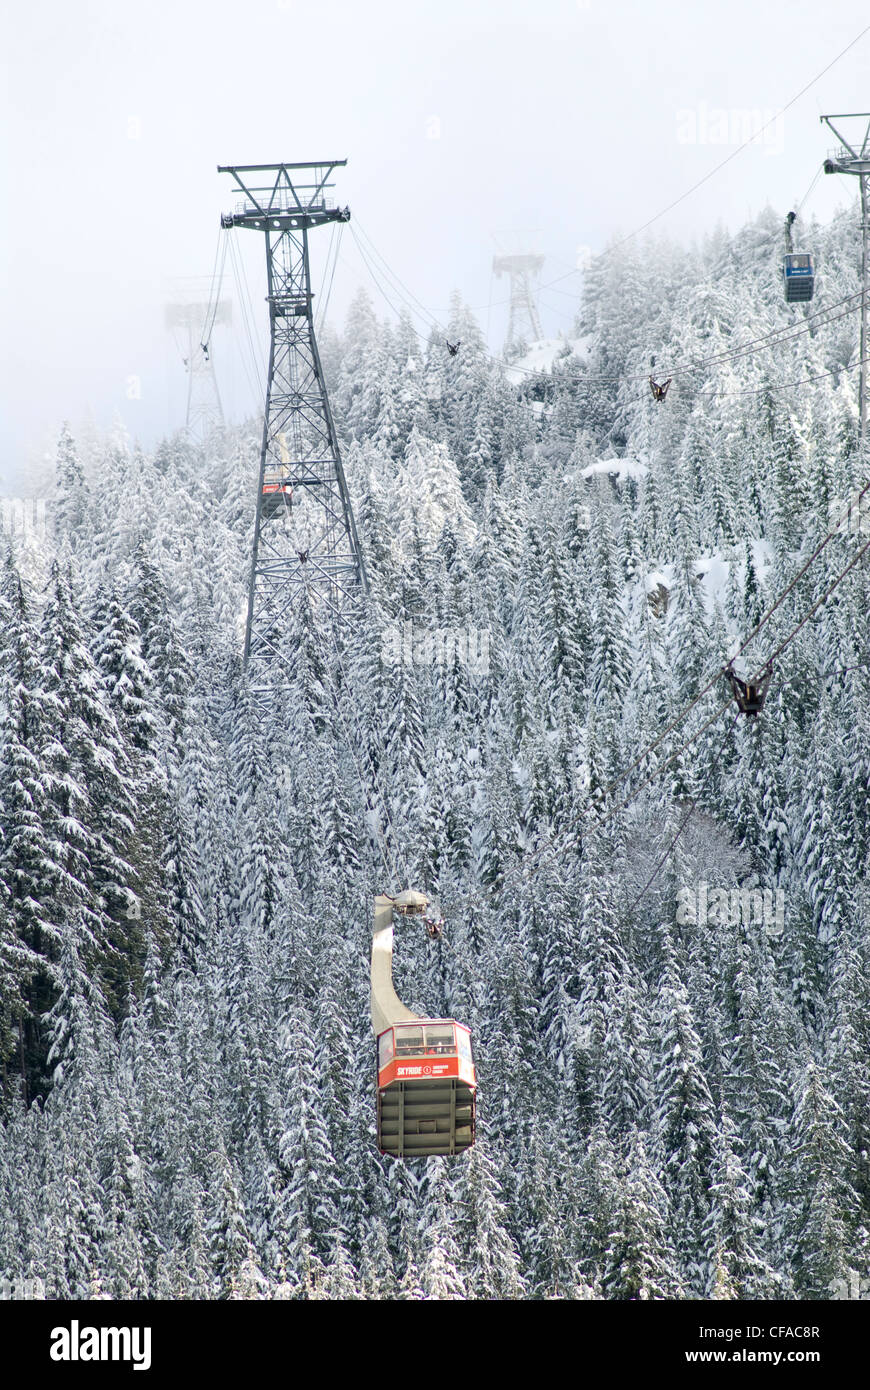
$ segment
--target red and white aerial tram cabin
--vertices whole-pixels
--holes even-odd
[[[284,432],[276,434],[277,455],[273,452],[267,453],[264,465],[262,490],[261,511],[263,516],[274,516],[283,509],[292,507],[291,457]]]
[[[375,899],[371,973],[371,1005],[373,1030],[377,1039],[378,1092],[377,1119],[379,1150],[400,1158],[459,1154],[474,1143],[476,1086],[469,1029],[452,1019],[428,1019],[412,1013],[400,1002],[392,984],[393,915],[426,917],[427,899],[421,894],[409,889],[393,899],[381,895]]]

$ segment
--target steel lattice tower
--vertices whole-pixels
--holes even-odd
[[[254,694],[278,693],[283,683],[283,643],[291,610],[307,595],[311,605],[339,618],[367,581],[314,331],[308,245],[309,229],[350,219],[349,209],[337,209],[326,195],[332,171],[346,160],[297,164],[219,166],[219,172],[230,173],[245,197],[233,213],[222,215],[221,226],[254,228],[265,237],[271,342],[259,476],[244,658]]]
[[[166,305],[166,324],[170,330],[181,328],[186,334],[186,356],[183,360],[188,377],[188,395],[185,427],[189,435],[201,442],[216,428],[223,428],[224,418],[213,361],[213,350],[211,342],[203,343],[201,339],[206,323],[210,334],[215,324],[228,324],[231,320],[230,304],[222,300],[214,306],[204,300],[199,302],[179,300]]]
[[[504,347],[508,348],[519,340],[540,341],[543,337],[543,330],[537,308],[532,282],[532,277],[539,274],[545,259],[542,255],[526,254],[496,255],[493,260],[493,270],[499,279],[504,272],[508,274],[511,286],[508,328]]]
[[[845,113],[820,116],[820,122],[826,123],[841,142],[841,146],[825,159],[823,167],[826,174],[840,173],[858,176],[860,193],[862,252],[862,291],[859,358],[860,364],[859,399],[860,437],[862,446],[866,439],[867,401],[867,351],[870,340],[868,333],[868,300],[870,296],[870,221],[868,205],[868,179],[870,175],[870,113]],[[859,121],[858,135],[847,139],[833,123],[835,119],[841,126],[844,121]]]

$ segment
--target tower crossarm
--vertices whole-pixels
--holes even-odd
[[[276,230],[317,226],[332,222],[346,222],[350,220],[349,208],[339,209],[326,191],[334,186],[329,180],[333,169],[346,165],[346,160],[291,164],[232,166],[218,166],[218,171],[232,176],[245,198],[232,213],[222,214],[221,223],[226,228],[237,226],[263,230],[270,227]]]

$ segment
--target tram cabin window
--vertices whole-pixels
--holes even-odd
[[[393,1058],[395,1051],[392,1029],[388,1031],[382,1034],[379,1040],[379,1069],[386,1067]]]
[[[446,1024],[444,1025],[428,1025],[425,1029],[427,1054],[434,1053],[440,1055],[455,1055],[456,1049],[454,1038],[454,1030],[452,1025]]]
[[[423,1054],[423,1027],[403,1027],[396,1029],[396,1053],[400,1056],[419,1055]]]

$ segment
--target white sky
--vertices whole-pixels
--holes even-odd
[[[347,158],[335,191],[402,281],[440,316],[454,287],[474,306],[496,349],[504,332],[506,281],[492,281],[493,234],[517,233],[547,257],[544,282],[573,268],[580,243],[599,250],[614,233],[628,234],[681,195],[736,146],[712,142],[716,110],[776,113],[870,23],[863,0],[837,0],[823,8],[806,0],[646,0],[356,0],[137,0],[45,0],[7,10],[3,48],[3,183],[0,276],[5,304],[0,403],[0,492],[25,487],[56,438],[62,419],[108,426],[119,412],[131,435],[149,446],[183,422],[186,381],[163,311],[172,278],[211,275],[221,213],[235,203],[229,177],[216,174],[217,164]],[[831,142],[818,114],[870,109],[870,32],[787,112],[762,143],[750,146],[655,227],[686,243],[721,222],[733,230],[769,203],[783,214],[804,196]],[[231,419],[259,408],[243,372],[237,306],[237,328],[215,332],[215,361]],[[339,324],[357,286],[367,283],[379,313],[388,312],[345,230],[329,314]],[[854,180],[821,177],[804,212],[823,220],[855,195]],[[541,294],[545,331],[569,330],[577,276]],[[262,241],[255,233],[240,232],[255,311],[265,332]],[[318,279],[330,232],[321,231],[315,268]],[[141,399],[126,398],[131,375],[141,382]],[[697,140],[688,143],[686,110],[694,113]]]

